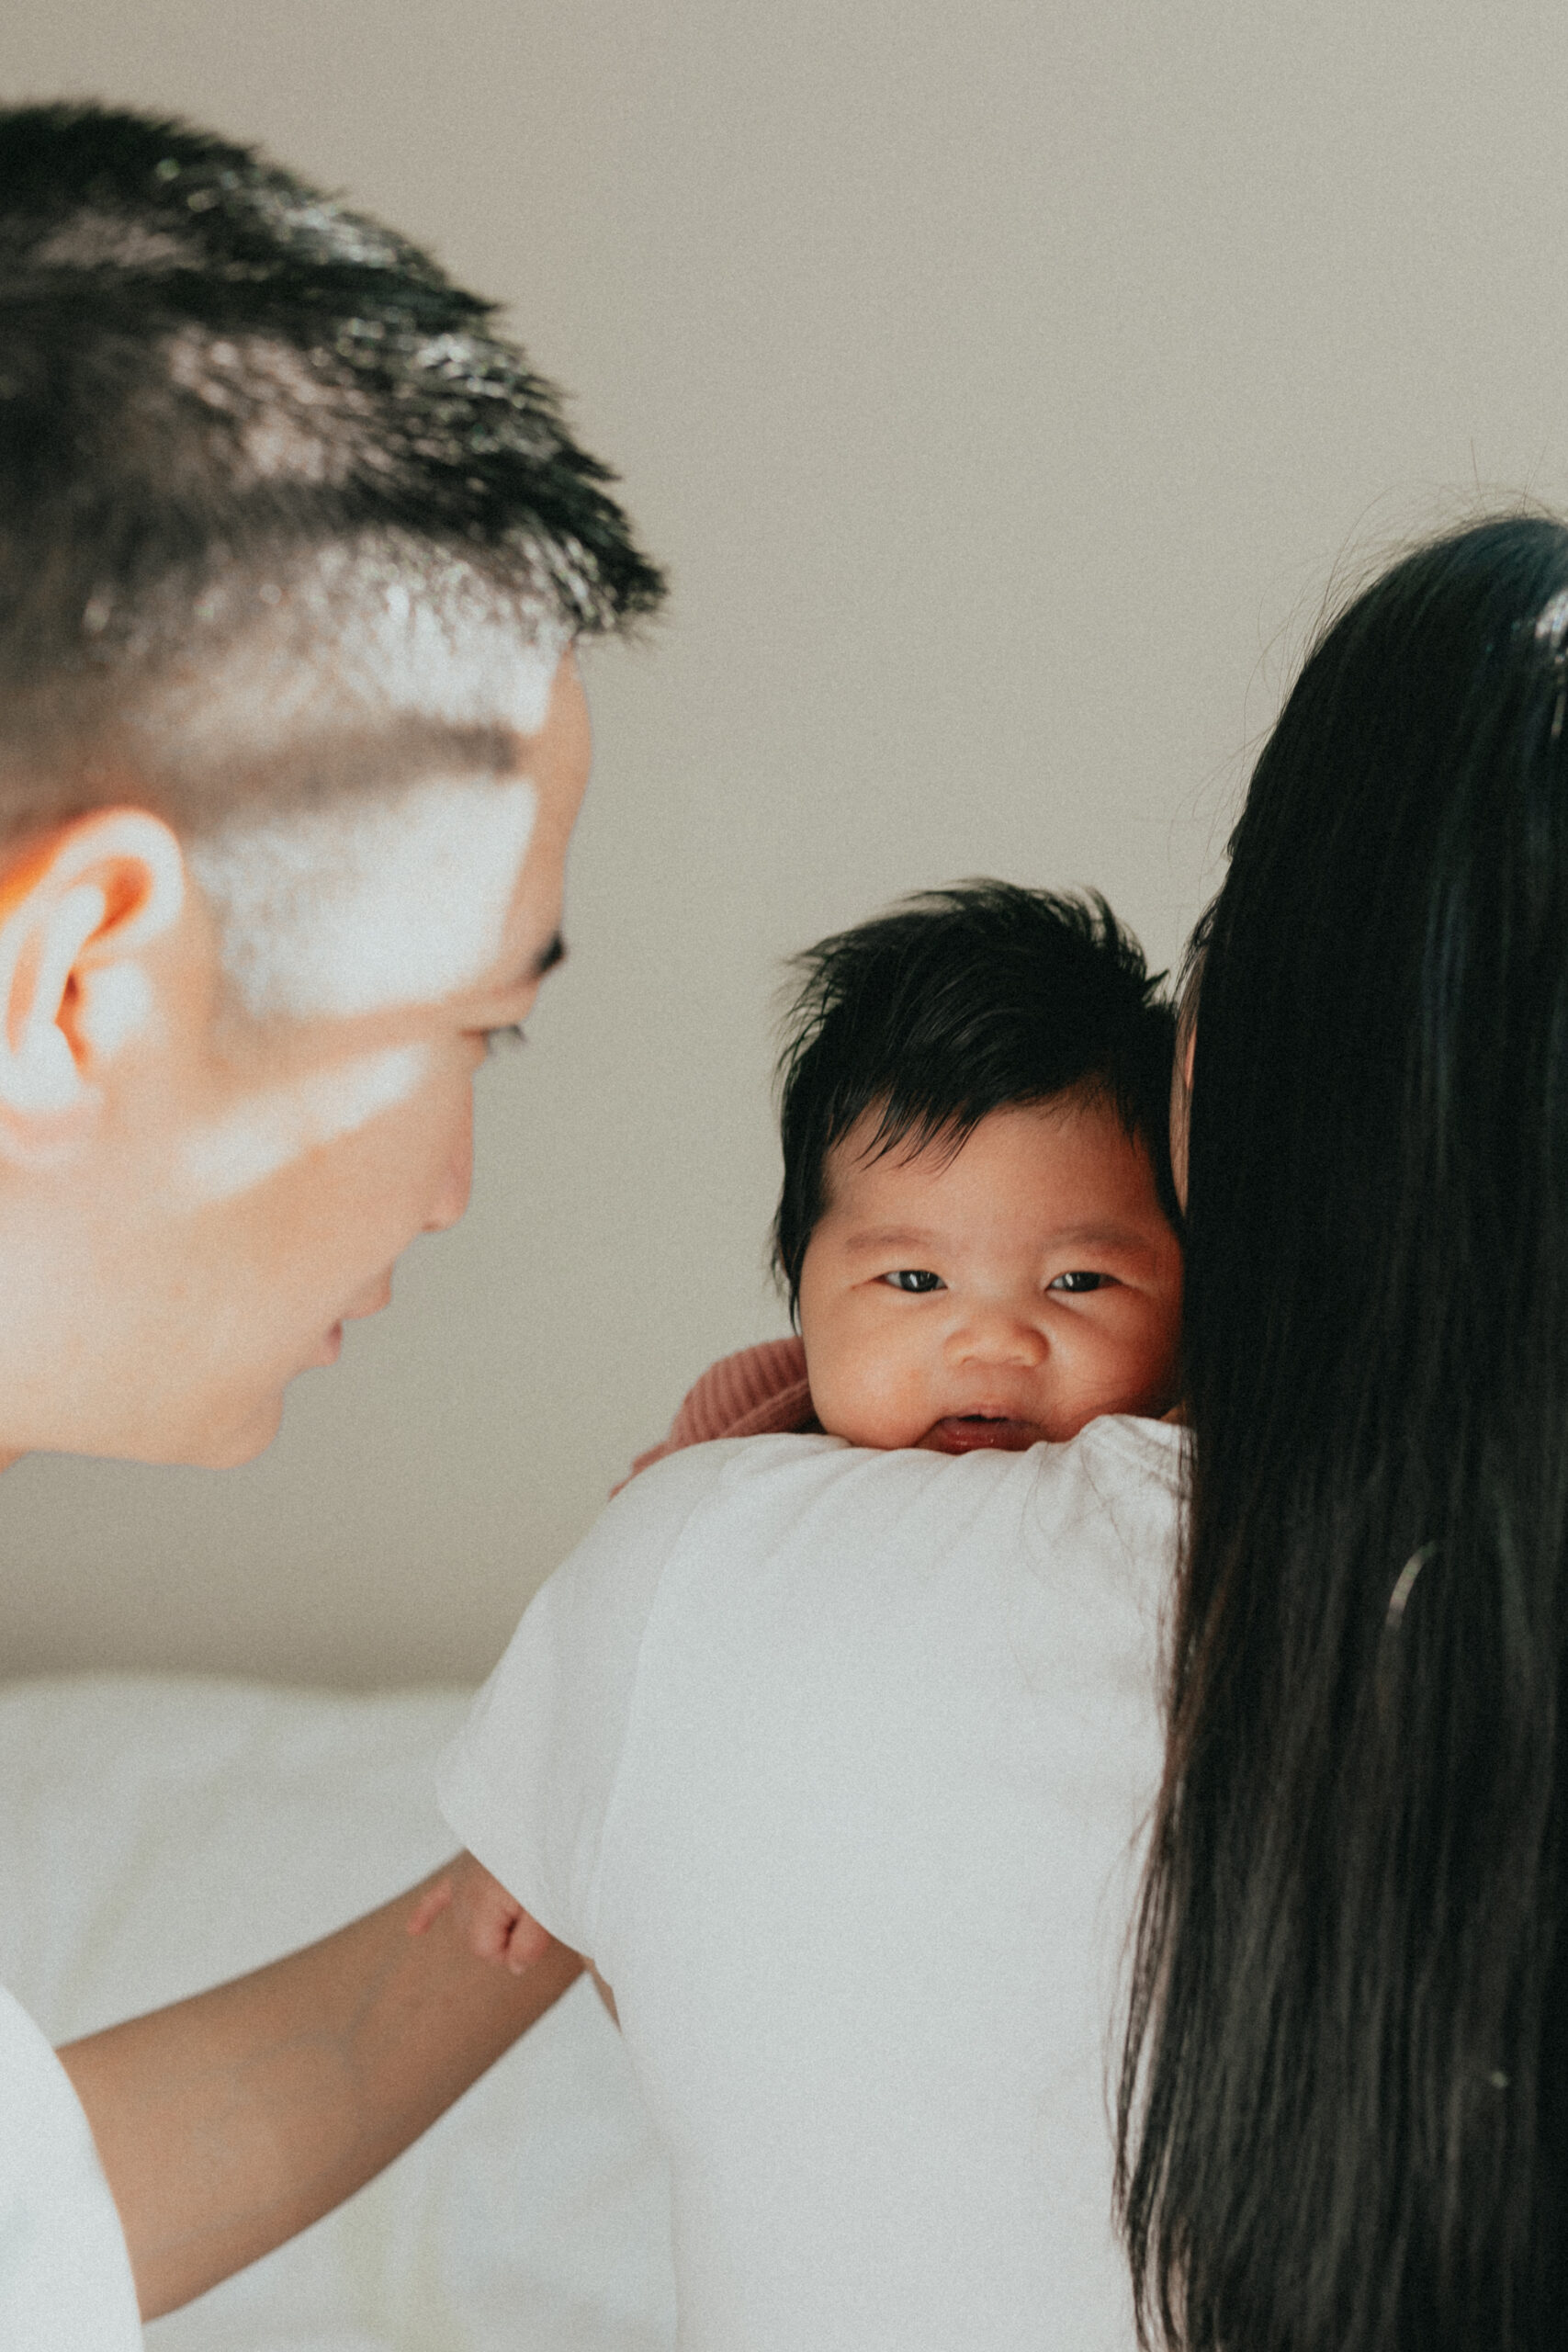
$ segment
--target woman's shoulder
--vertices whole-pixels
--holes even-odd
[[[972,1528],[990,1542],[1013,1521],[1034,1534],[1080,1528],[1086,1518],[1102,1517],[1135,1542],[1145,1526],[1158,1538],[1172,1521],[1184,1477],[1185,1431],[1169,1424],[1129,1415],[1098,1419],[1067,1442],[1038,1444],[1023,1453],[979,1451],[957,1457],[915,1448],[871,1451],[829,1435],[785,1433],[722,1439],[687,1447],[651,1465],[617,1496],[603,1524],[640,1545],[659,1532],[680,1548],[782,1537],[793,1526],[809,1525],[814,1540],[856,1541],[869,1526],[897,1525],[906,1544],[951,1543]]]
[[[1117,1465],[1118,1474],[1130,1488],[1144,1487],[1179,1500],[1185,1491],[1189,1460],[1190,1433],[1183,1423],[1133,1415],[1106,1415],[1089,1422],[1072,1442],[1085,1462],[1101,1461]]]
[[[624,1494],[671,1495],[685,1485],[694,1491],[739,1487],[784,1476],[829,1482],[877,1466],[877,1474],[891,1480],[927,1482],[960,1469],[983,1479],[1011,1476],[1026,1464],[1026,1475],[1039,1476],[1065,1464],[1083,1468],[1092,1461],[1118,1464],[1130,1480],[1149,1482],[1174,1491],[1179,1485],[1188,1433],[1180,1424],[1133,1415],[1105,1415],[1091,1421],[1068,1441],[1040,1442],[1022,1453],[982,1449],[957,1456],[919,1448],[869,1449],[820,1431],[730,1435],[692,1443],[651,1464]]]

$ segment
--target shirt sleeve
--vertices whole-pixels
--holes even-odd
[[[815,1430],[804,1347],[797,1336],[757,1343],[712,1363],[687,1393],[665,1438],[636,1457],[626,1476],[611,1490],[613,1495],[652,1464],[686,1447],[727,1437]]]
[[[130,2267],[119,2223],[86,2119],[65,2072],[38,2028],[8,1994],[0,1989],[0,2346],[25,2352],[136,2352],[142,2340]]]
[[[640,1476],[610,1505],[581,1544],[534,1597],[507,1650],[437,1768],[437,1795],[444,1815],[457,1838],[535,1917],[566,1946],[592,1957],[596,1949],[600,1851],[626,1734],[643,1639],[661,1579],[691,1521],[715,1490],[739,1445],[723,1442],[677,1453]]]

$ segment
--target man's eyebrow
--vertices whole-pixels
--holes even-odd
[[[485,993],[503,1000],[526,988],[536,985],[567,958],[568,947],[558,929],[525,965],[502,983],[488,985]]]

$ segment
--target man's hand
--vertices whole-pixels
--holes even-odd
[[[520,1974],[479,1959],[433,1880],[316,1944],[244,1977],[69,2045],[59,2053],[86,2110],[125,2230],[143,2317],[173,2310],[288,2238],[341,2202],[412,2143],[557,1999],[583,1964],[536,1928],[539,1954]],[[410,1935],[412,1920],[423,1911],[423,1933]],[[461,1866],[441,1875],[461,1883]]]
[[[467,1852],[422,1895],[407,1925],[410,1936],[423,1935],[440,1915],[450,1910],[458,1931],[477,1959],[503,1963],[512,1973],[521,1975],[548,1954],[554,1942],[547,1931],[476,1858]]]
[[[470,1853],[465,1852],[447,1871],[428,1886],[420,1897],[407,1925],[410,1935],[423,1934],[437,1917],[449,1910],[475,1956],[493,1963],[502,1961],[513,1974],[522,1974],[557,1946],[548,1933]],[[585,1964],[611,2020],[620,2026],[614,1993],[589,1960]]]

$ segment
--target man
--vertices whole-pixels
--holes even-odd
[[[570,644],[654,608],[663,589],[544,385],[425,254],[239,149],[175,126],[92,108],[39,107],[0,115],[0,1460],[34,1448],[219,1465],[249,1459],[271,1440],[292,1374],[336,1355],[343,1320],[378,1310],[403,1247],[461,1216],[468,1193],[472,1077],[491,1032],[519,1021],[556,959],[564,851],[588,768],[588,724]],[[570,1982],[579,1963],[553,1947],[518,1981],[469,1960],[447,1921],[411,1940],[412,1894],[301,1955],[51,2056],[14,2003],[0,1996],[0,2341],[19,2347],[134,2344],[137,2317],[173,2308],[331,2208],[420,2132]]]

